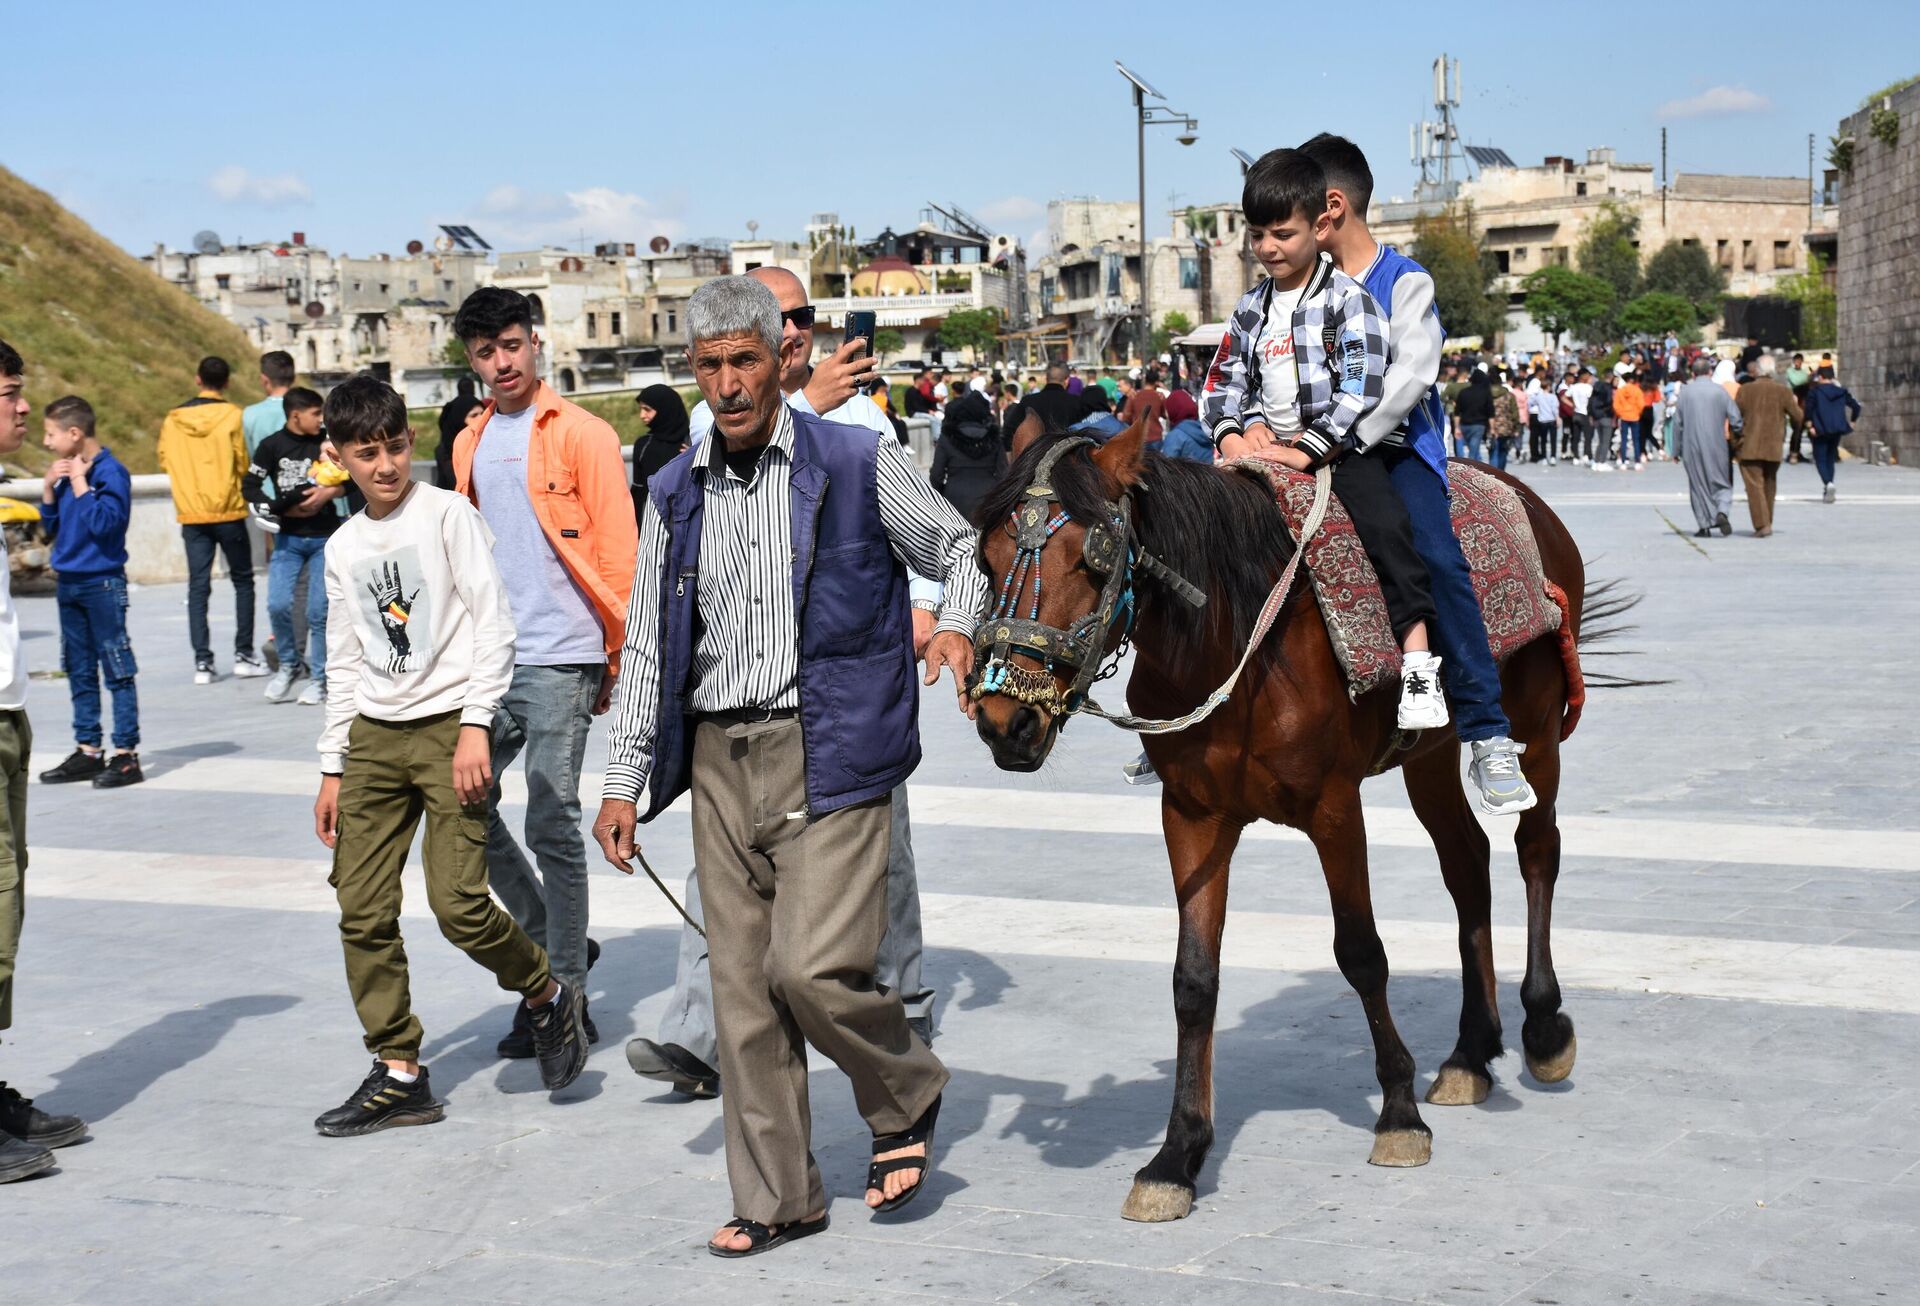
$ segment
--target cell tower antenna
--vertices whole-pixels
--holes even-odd
[[[1432,64],[1432,104],[1436,121],[1424,120],[1410,127],[1410,152],[1421,173],[1418,192],[1421,197],[1449,200],[1455,196],[1460,178],[1456,178],[1454,164],[1460,157],[1457,112],[1460,107],[1460,60],[1443,53]]]

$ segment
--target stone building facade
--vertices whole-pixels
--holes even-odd
[[[1871,121],[1879,101],[1842,120],[1838,136],[1853,139],[1853,167],[1841,176],[1837,276],[1837,325],[1843,382],[1864,407],[1857,434],[1847,439],[1848,448],[1863,454],[1869,440],[1885,441],[1902,464],[1920,464],[1920,204],[1920,83],[1895,91],[1884,104],[1898,115],[1898,142],[1890,147],[1871,133]]]

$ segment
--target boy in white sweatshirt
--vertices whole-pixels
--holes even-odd
[[[469,501],[411,479],[412,434],[402,399],[391,387],[364,373],[337,387],[325,400],[327,433],[368,505],[333,534],[325,549],[329,694],[320,746],[322,779],[315,810],[317,835],[335,854],[330,882],[338,892],[348,983],[375,1062],[368,1077],[346,1102],[315,1120],[321,1134],[352,1137],[393,1126],[433,1123],[445,1113],[418,1058],[423,1029],[411,1011],[406,957],[399,929],[401,874],[423,811],[429,828],[423,858],[428,902],[445,936],[525,1000],[531,1012],[542,1078],[549,1091],[569,1085],[586,1065],[582,993],[551,978],[547,955],[489,896],[485,856],[492,720],[514,666],[514,627],[486,525]]]

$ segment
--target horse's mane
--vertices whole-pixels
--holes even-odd
[[[1142,547],[1208,594],[1208,606],[1195,610],[1154,577],[1136,568],[1135,582],[1143,611],[1151,611],[1171,642],[1169,655],[1184,663],[1202,654],[1222,607],[1231,615],[1236,655],[1248,638],[1293,542],[1265,484],[1245,475],[1222,475],[1211,467],[1147,453],[1133,496],[1133,521]],[[1050,474],[1056,496],[1073,519],[1084,524],[1103,520],[1108,494],[1104,478],[1092,461],[1090,445],[1066,452]],[[975,520],[988,530],[1005,527],[1047,450],[1070,436],[1055,434],[1034,441],[979,504]],[[1260,657],[1276,657],[1280,641],[1269,639]]]

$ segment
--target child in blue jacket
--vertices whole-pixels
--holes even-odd
[[[64,663],[73,710],[75,750],[63,763],[39,775],[44,784],[90,781],[94,788],[107,789],[140,783],[144,779],[138,759],[139,730],[135,659],[127,629],[126,539],[131,511],[131,477],[127,470],[96,437],[94,410],[84,398],[68,395],[49,404],[44,413],[44,445],[56,458],[44,477],[41,511],[42,526],[53,541],[51,561],[55,574]],[[107,760],[102,750],[101,673],[113,701],[113,758]]]

